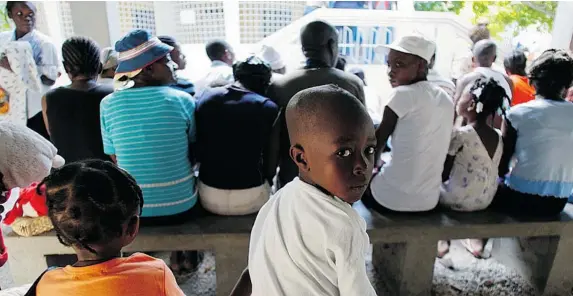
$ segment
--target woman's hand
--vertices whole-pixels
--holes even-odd
[[[0,67],[4,68],[10,71],[12,71],[10,64],[7,57],[5,56],[0,59]]]

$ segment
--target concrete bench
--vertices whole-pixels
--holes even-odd
[[[215,254],[216,270],[217,296],[229,295],[229,294],[244,268],[247,266],[248,254],[248,247],[250,232],[255,219],[255,215],[239,217],[225,217],[209,215],[182,225],[158,227],[142,227],[135,241],[123,250],[127,252],[145,252],[191,250],[213,250]],[[73,250],[60,244],[54,232],[34,237],[20,237],[10,232],[4,232],[5,242],[8,249],[10,268],[16,285],[21,285],[33,282],[47,267],[46,256],[53,255],[74,254]]]
[[[368,231],[373,248],[373,264],[382,280],[390,290],[390,295],[431,295],[433,268],[436,258],[437,241],[468,238],[494,238],[491,253],[492,257],[507,266],[513,268],[532,283],[540,295],[573,295],[573,206],[569,204],[560,216],[547,219],[524,219],[487,211],[472,213],[446,212],[435,212],[420,214],[387,213],[383,215],[368,210],[359,202],[353,207],[366,219]]]
[[[424,214],[381,214],[369,211],[359,202],[353,206],[366,221],[369,235],[373,248],[373,264],[391,291],[390,295],[430,295],[431,291],[437,241],[444,239],[481,238],[504,238],[494,240],[492,255],[497,260],[518,270],[524,276],[532,281],[540,293],[547,295],[569,295],[573,286],[573,222],[573,206],[569,205],[560,217],[549,219],[520,219],[493,212],[462,213],[450,212],[435,212]],[[163,227],[143,227],[133,244],[125,248],[126,252],[141,251],[214,250],[216,258],[217,295],[228,295],[242,271],[247,265],[249,236],[255,215],[240,217],[206,216],[183,225]],[[53,232],[39,236],[26,238],[7,232],[4,238],[8,248],[10,267],[17,285],[31,283],[46,267],[45,255],[73,254],[72,250],[61,245]],[[525,239],[525,243],[511,239],[516,237]],[[531,237],[544,237],[535,241],[526,240]]]

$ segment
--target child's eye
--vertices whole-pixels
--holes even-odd
[[[375,154],[375,147],[371,146],[372,147],[367,147],[366,152],[367,155],[371,155]]]
[[[353,152],[349,149],[344,149],[339,151],[338,150],[337,155],[340,157],[347,157],[351,155],[352,153]]]

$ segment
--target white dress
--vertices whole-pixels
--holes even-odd
[[[500,133],[497,129],[498,136],[498,143],[492,160],[489,155],[479,136],[472,126],[468,125],[455,130],[452,135],[448,155],[456,157],[451,171],[449,180],[444,183],[441,187],[440,204],[457,211],[475,211],[482,210],[488,207],[492,200],[497,190],[497,186],[498,168],[503,150],[503,144]]]

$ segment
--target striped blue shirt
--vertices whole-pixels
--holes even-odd
[[[109,155],[116,155],[118,165],[133,175],[143,192],[144,200],[143,217],[164,216],[177,214],[185,211],[194,206],[197,200],[195,193],[195,182],[189,157],[189,144],[195,142],[195,104],[193,98],[188,93],[166,87],[148,87],[128,89],[114,92],[105,98],[100,104],[101,128],[104,148],[104,152]]]

